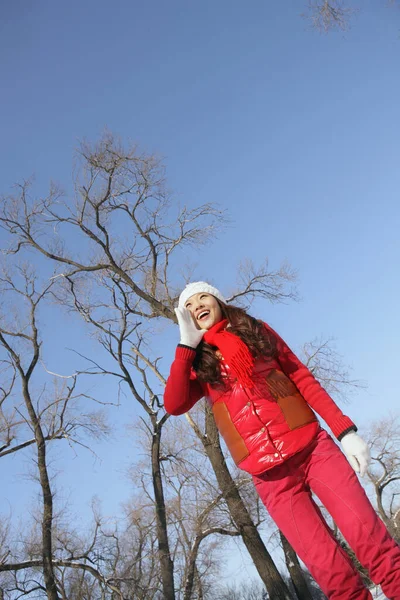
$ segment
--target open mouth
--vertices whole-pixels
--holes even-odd
[[[205,311],[200,312],[198,316],[197,315],[197,320],[200,321],[207,319],[208,315],[209,317],[210,312],[209,310],[205,310]]]

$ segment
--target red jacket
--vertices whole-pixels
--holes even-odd
[[[165,389],[164,402],[167,412],[173,415],[185,414],[201,397],[206,397],[212,407],[214,417],[220,433],[224,439],[237,466],[255,476],[281,463],[310,444],[321,427],[314,411],[323,418],[338,439],[350,430],[358,430],[349,417],[345,416],[332,399],[317,381],[307,367],[303,365],[278,334],[265,324],[266,329],[275,339],[276,353],[273,359],[256,359],[252,375],[255,385],[252,390],[244,388],[229,375],[229,371],[222,359],[221,370],[226,385],[220,390],[198,381],[192,366],[196,351],[185,346],[178,346]]]

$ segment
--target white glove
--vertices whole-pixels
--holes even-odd
[[[190,312],[187,308],[183,307],[179,307],[174,309],[177,317],[180,330],[180,343],[190,347],[194,349],[198,346],[206,330],[197,329],[194,321]]]
[[[353,431],[344,436],[341,441],[343,450],[350,464],[356,472],[359,472],[361,476],[364,476],[370,462],[370,451],[366,442],[356,433]]]

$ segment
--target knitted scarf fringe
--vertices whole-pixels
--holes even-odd
[[[224,329],[229,322],[225,319],[215,325],[205,333],[203,340],[211,345],[216,346],[221,353],[232,374],[242,386],[250,388],[255,387],[251,377],[252,371],[254,364],[254,359],[247,345],[236,335]]]

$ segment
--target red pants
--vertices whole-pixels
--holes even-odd
[[[371,579],[382,586],[382,590],[390,600],[400,600],[400,548],[391,537],[369,501],[353,470],[345,457],[329,435],[322,429],[312,446],[298,453],[281,465],[254,477],[255,486],[270,515],[284,534],[321,588],[330,600],[373,600],[370,592],[365,588],[359,575],[348,557],[338,544],[311,495],[311,489],[330,513],[346,540],[356,554],[361,564],[368,569]]]

